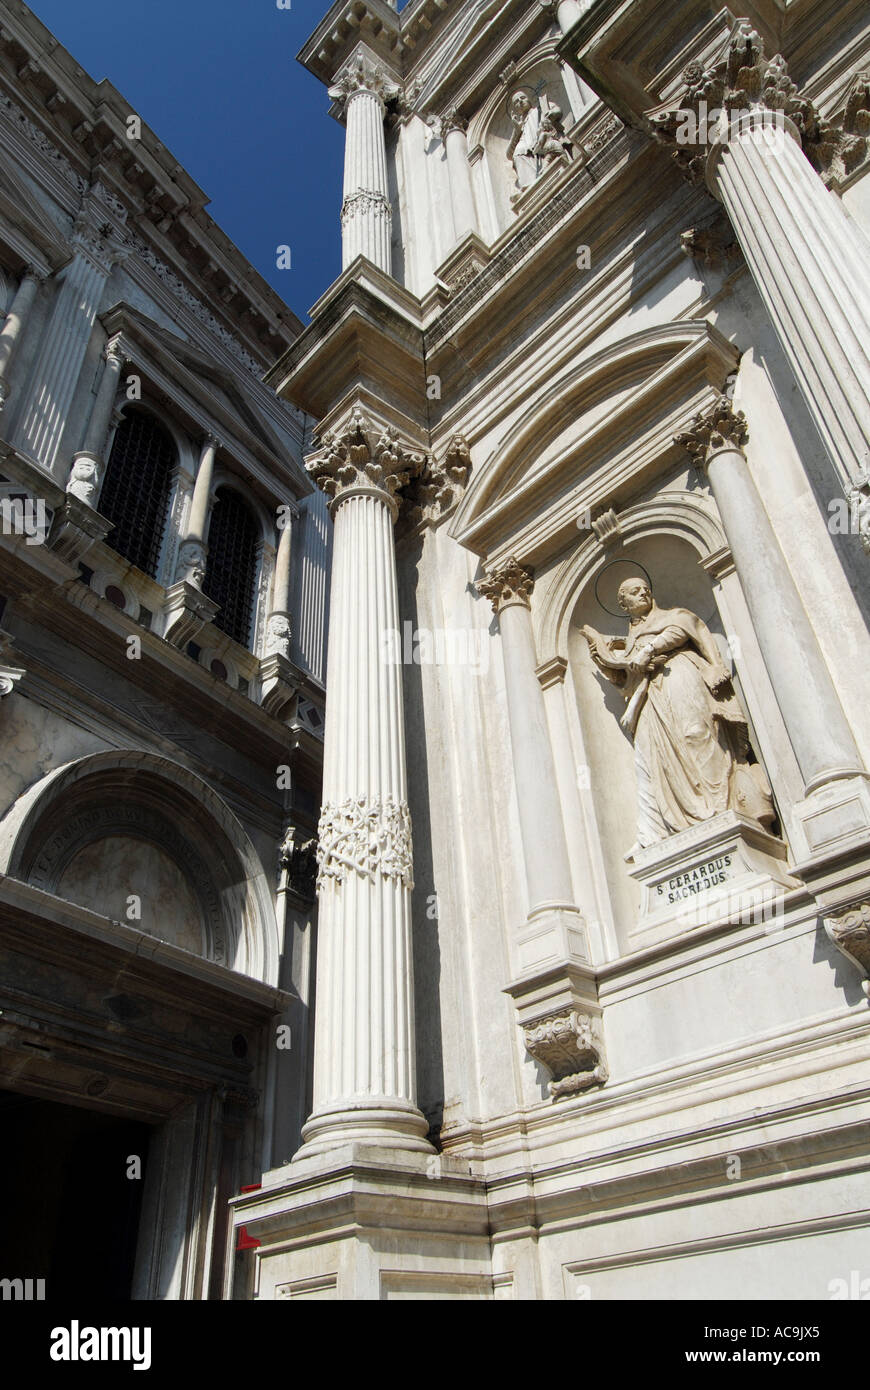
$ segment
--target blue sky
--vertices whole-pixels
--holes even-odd
[[[295,61],[295,56],[328,8],[328,0],[291,0],[291,10],[279,10],[274,0],[59,0],[30,0],[30,8],[94,79],[108,78],[210,197],[209,213],[301,318],[340,271],[340,212],[344,131],[327,113],[329,103],[325,88]],[[275,249],[283,243],[292,248],[292,269],[277,270]]]

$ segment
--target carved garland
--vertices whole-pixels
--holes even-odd
[[[383,798],[366,796],[347,799],[340,804],[326,803],[322,809],[318,830],[318,892],[323,891],[329,879],[341,884],[351,871],[375,883],[377,874],[397,880],[409,890],[413,888],[412,837],[409,809],[406,802],[389,795]]]

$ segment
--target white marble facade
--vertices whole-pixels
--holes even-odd
[[[137,1297],[269,1299],[826,1299],[866,1263],[870,1038],[870,811],[867,271],[870,248],[870,101],[856,0],[815,37],[812,0],[720,13],[698,32],[689,3],[672,6],[672,52],[658,48],[653,0],[600,9],[578,0],[412,0],[399,12],[361,3],[350,26],[334,4],[300,54],[346,129],[341,272],[303,328],[261,283],[253,313],[226,313],[212,273],[170,231],[180,214],[157,178],[146,217],[118,188],[84,186],[78,164],[18,122],[12,170],[21,183],[42,169],[45,207],[25,235],[0,199],[8,314],[0,338],[2,472],[52,509],[49,545],[4,537],[0,855],[8,909],[33,913],[46,954],[66,932],[100,943],[96,970],[148,936],[150,981],[173,1018],[181,975],[192,980],[191,1027],[204,1056],[215,1010],[237,1019],[247,1052],[226,1063],[221,1102],[199,1096],[163,1124],[134,1277]],[[119,562],[100,527],[99,493],[119,390],[133,364],[178,450],[167,529],[155,574]],[[250,648],[223,636],[203,585],[214,494],[241,486],[260,522]],[[184,1155],[243,1124],[232,1190],[215,1186],[210,1209],[230,1205],[228,1259],[179,1219]],[[58,349],[71,278],[94,312],[77,324],[78,375]],[[119,1086],[136,1113],[134,1028]],[[189,391],[207,355],[215,388],[192,404]],[[127,667],[123,644],[139,634],[151,668]],[[46,379],[67,404],[58,419],[45,410]],[[122,919],[130,893],[142,900],[142,919]],[[23,1084],[47,1094],[35,1062]]]

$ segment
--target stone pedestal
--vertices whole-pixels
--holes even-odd
[[[782,894],[798,885],[786,870],[786,845],[763,828],[732,811],[725,811],[705,822],[671,836],[657,844],[635,852],[629,872],[642,889],[640,916],[629,936],[636,949],[688,931],[721,923],[766,924],[781,915]]]
[[[293,1164],[264,1174],[261,1190],[235,1198],[231,1205],[235,1231],[244,1226],[248,1239],[259,1243],[247,1255],[256,1265],[254,1289],[257,1300],[308,1300],[365,1301],[406,1299],[449,1300],[493,1298],[485,1185],[466,1161],[433,1154],[396,1153],[390,1148],[348,1143],[327,1155],[297,1159]]]

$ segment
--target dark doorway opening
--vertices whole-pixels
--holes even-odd
[[[131,1297],[144,1179],[151,1128],[141,1122],[12,1092],[0,1091],[0,1278],[45,1279],[45,1298],[68,1297],[71,1291],[100,1300],[123,1301]]]

